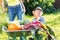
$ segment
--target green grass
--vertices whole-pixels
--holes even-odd
[[[46,20],[46,24],[51,26],[51,27],[54,31],[56,35],[56,39],[59,40],[60,40],[60,12],[58,10],[57,12],[53,12],[55,13],[53,14],[44,15]]]
[[[55,33],[56,37],[56,40],[60,40],[60,10],[59,10],[55,12],[50,14],[44,14],[43,16],[45,17],[46,25],[48,25],[52,28]],[[33,17],[34,16],[30,17],[32,16],[25,16],[32,21]]]
[[[56,12],[49,14],[44,14],[43,16],[45,17],[46,25],[48,25],[54,30],[56,37],[57,40],[60,40],[60,11],[56,11]],[[2,33],[0,33],[0,40],[7,40],[8,37],[6,33],[4,32]],[[26,15],[26,19],[29,19],[31,22],[33,18],[33,16]]]

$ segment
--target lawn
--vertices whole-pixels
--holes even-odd
[[[45,17],[46,25],[48,25],[54,30],[56,37],[57,40],[60,40],[60,11],[56,11],[56,12],[49,14],[44,14],[43,16]],[[0,40],[7,40],[8,38],[7,34],[5,32],[1,32],[3,33],[0,33]],[[26,15],[26,19],[29,19],[31,22],[33,18],[33,16]]]
[[[55,33],[56,37],[56,40],[60,40],[60,10],[59,10],[55,12],[50,14],[44,14],[43,16],[45,17],[46,25],[48,25],[52,28]],[[32,19],[34,18],[29,16],[30,21]],[[27,17],[27,16],[26,15],[26,17]]]
[[[46,24],[51,26],[51,27],[54,31],[56,35],[56,39],[59,40],[60,40],[60,12],[58,11],[56,12],[55,12],[52,14],[50,14],[44,15],[46,20]]]

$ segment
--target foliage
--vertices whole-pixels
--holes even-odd
[[[51,13],[55,11],[56,10],[53,6],[53,5],[55,1],[56,0],[24,0],[24,2],[26,9],[26,13],[29,13],[29,15],[33,15],[31,14],[32,12],[32,10],[38,6],[42,8],[44,13]],[[5,7],[8,7],[8,5],[6,1],[5,2]]]
[[[2,28],[2,26],[7,26],[8,22],[7,24],[6,15],[6,14],[3,13],[1,7],[0,10],[0,32]]]
[[[28,14],[29,13],[31,15],[33,14],[31,14],[33,9],[38,6],[39,6],[43,9],[44,13],[51,13],[56,10],[53,6],[53,5],[55,1],[56,0],[29,0],[29,2],[26,2],[26,0],[25,1],[24,3]]]
[[[46,24],[49,25],[50,25],[50,26],[52,29],[52,31],[53,29],[56,35],[56,39],[59,40],[60,40],[60,30],[59,32],[60,28],[60,10],[59,12],[55,12],[52,14],[53,13],[49,14],[44,15],[44,16],[46,20]],[[1,40],[5,40],[6,39],[7,40],[8,38],[6,35],[8,35],[4,33],[5,35],[1,34],[0,33],[1,39]],[[30,16],[26,16],[26,18],[31,20],[32,19],[34,18]],[[52,19],[52,17],[53,17],[53,18]],[[50,31],[50,30],[49,29],[49,31]],[[45,35],[45,34],[44,33],[44,35]]]

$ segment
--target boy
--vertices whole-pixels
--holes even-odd
[[[33,22],[36,22],[37,21],[42,23],[43,25],[45,22],[43,15],[42,17],[43,12],[42,8],[38,7],[36,7],[32,12],[34,17]],[[40,30],[38,28],[36,31],[32,31],[34,36],[32,37],[36,36],[37,38],[37,35],[40,35],[36,33]],[[34,38],[29,38],[30,40],[34,40]],[[43,39],[42,38],[42,40],[43,40]]]
[[[45,22],[43,15],[42,17],[43,12],[42,8],[38,7],[36,7],[32,12],[34,16],[34,20],[32,21],[38,21],[44,24]]]

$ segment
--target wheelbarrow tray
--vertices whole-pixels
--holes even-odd
[[[20,37],[22,35],[28,36],[32,34],[31,31],[33,30],[11,30],[11,31],[4,27],[3,28],[4,33],[5,32],[10,36],[14,36],[15,34],[16,37]],[[33,29],[34,31],[38,29]]]

